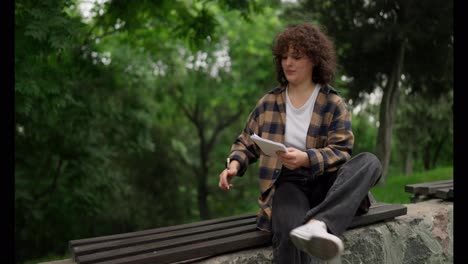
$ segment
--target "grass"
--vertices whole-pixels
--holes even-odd
[[[404,191],[405,185],[418,183],[453,179],[453,167],[440,167],[433,170],[415,173],[411,175],[389,175],[387,182],[383,185],[378,183],[373,189],[372,187],[371,192],[374,196],[378,202],[406,204],[410,203],[410,197],[413,195]]]

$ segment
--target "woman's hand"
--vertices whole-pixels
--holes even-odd
[[[304,151],[299,150],[294,148],[288,148],[288,152],[284,152],[278,151],[277,153],[278,157],[282,160],[283,165],[287,168],[291,170],[296,169],[300,167],[310,167],[309,163],[309,159],[307,153]]]
[[[234,186],[230,182],[230,180],[237,174],[240,167],[240,163],[236,160],[232,160],[228,168],[224,169],[219,176],[219,183],[218,185],[220,189],[228,191],[229,190]]]

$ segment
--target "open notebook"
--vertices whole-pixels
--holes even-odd
[[[276,156],[276,151],[282,151],[287,152],[287,149],[285,145],[281,143],[266,139],[260,137],[256,134],[255,133],[251,135],[251,139],[258,145],[265,155],[270,156]]]

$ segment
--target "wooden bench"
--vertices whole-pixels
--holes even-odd
[[[256,213],[247,214],[202,221],[193,223],[126,233],[106,236],[74,240],[69,242],[69,247],[73,260],[77,263],[112,263],[117,264],[132,263],[136,264],[155,263],[161,264],[168,263],[184,262],[254,247],[266,246],[271,244],[271,233],[256,229]],[[407,208],[403,205],[397,204],[379,203],[374,200],[368,213],[354,217],[350,229],[382,221],[389,220],[407,213]]]
[[[454,188],[453,183],[453,179],[447,180],[428,182],[423,183],[411,184],[405,186],[405,191],[414,194],[410,201],[415,202],[433,198],[438,198],[446,200],[453,200],[453,190]]]

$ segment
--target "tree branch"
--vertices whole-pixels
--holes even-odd
[[[226,118],[222,119],[221,120],[215,128],[213,133],[209,141],[207,148],[212,149],[216,141],[216,140],[221,132],[222,131],[228,127],[229,127],[229,125],[238,119],[242,111],[240,110],[237,111],[237,112],[231,115]]]
[[[53,193],[55,191],[57,184],[58,178],[60,174],[60,170],[61,170],[63,164],[63,160],[60,158],[56,169],[54,178],[52,182],[45,190],[40,193],[35,195],[34,197],[35,201],[40,200],[49,194]]]

